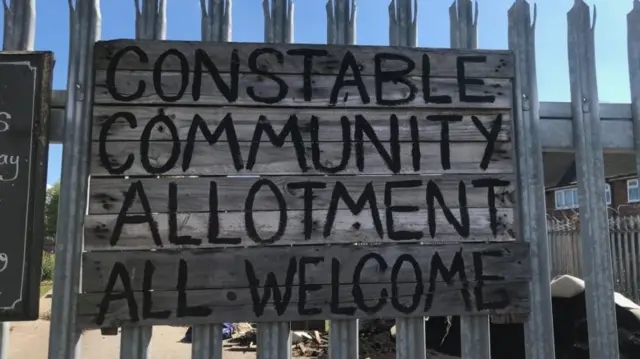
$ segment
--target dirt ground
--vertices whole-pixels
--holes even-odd
[[[48,355],[48,345],[50,322],[45,319],[32,322],[20,322],[12,323],[9,346],[9,358],[47,359]],[[154,327],[151,345],[151,357],[155,359],[187,359],[191,357],[191,344],[179,343],[186,332],[186,328],[163,326]],[[119,358],[120,336],[102,336],[99,330],[86,331],[82,341],[81,358],[102,359],[112,359]],[[226,348],[223,359],[252,359],[256,357],[255,352],[242,353],[238,348]],[[41,317],[50,313],[51,299],[45,297],[40,300]]]
[[[12,323],[9,344],[9,358],[47,359],[50,322],[45,319],[32,322],[20,322]],[[191,344],[180,343],[187,329],[182,327],[154,326],[151,346],[151,359],[186,359],[191,358]],[[120,340],[120,335],[114,336],[102,336],[100,330],[86,331],[83,336],[80,359],[110,359],[119,358]],[[247,352],[245,348],[233,347],[226,343],[222,359],[256,359],[255,348]],[[44,296],[40,302],[41,317],[49,317],[51,302],[50,296]],[[396,354],[380,354],[371,359],[394,359]],[[438,355],[432,356],[430,353],[429,358],[451,358]],[[294,359],[302,359],[302,357],[294,357]]]

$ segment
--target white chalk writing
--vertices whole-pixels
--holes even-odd
[[[19,169],[20,155],[0,154],[0,168],[4,169],[6,165],[7,166],[11,166],[11,170],[7,172],[11,173],[11,175],[6,176],[5,170],[0,176],[0,181],[7,182],[13,181],[18,177],[19,173]],[[11,120],[12,116],[6,112],[0,112],[0,133],[8,131],[10,127],[8,120]]]
[[[6,253],[0,253],[0,272],[2,272],[7,268],[8,264],[8,257]]]

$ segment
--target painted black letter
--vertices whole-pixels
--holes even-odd
[[[376,104],[394,106],[410,103],[415,99],[418,89],[408,76],[415,68],[415,63],[409,58],[401,54],[385,53],[379,53],[374,56],[375,70],[376,96]],[[405,98],[397,99],[383,99],[383,94],[382,87],[385,82],[401,83],[405,85],[409,88],[409,92]],[[406,63],[406,68],[402,70],[382,71],[382,62],[388,62],[396,60]]]
[[[304,189],[304,231],[305,241],[310,239],[313,226],[312,212],[313,210],[313,189],[322,189],[326,188],[326,183],[322,182],[315,182],[308,181],[304,182],[300,182],[288,183],[287,186],[288,190]]]
[[[438,273],[439,271],[444,281],[448,285],[453,285],[453,278],[457,273],[462,284],[461,293],[467,310],[471,310],[472,306],[470,293],[468,288],[469,284],[466,275],[464,262],[461,248],[460,252],[456,252],[449,269],[445,266],[438,252],[435,252],[431,260],[431,265],[429,279],[429,287],[426,296],[424,311],[427,312],[431,308],[436,287],[436,282]]]
[[[489,309],[493,310],[506,308],[511,302],[511,301],[505,289],[498,289],[497,291],[501,294],[502,300],[486,303],[485,304],[482,289],[485,281],[503,281],[506,279],[502,276],[492,275],[484,275],[483,270],[483,263],[482,256],[497,257],[501,257],[504,255],[502,251],[496,250],[484,250],[486,251],[473,252],[473,259],[476,283],[474,290],[476,301],[477,310],[481,311],[482,310]]]
[[[488,132],[480,120],[475,116],[471,117],[473,122],[476,127],[487,140],[487,144],[481,161],[480,166],[483,170],[487,169],[492,156],[495,150],[495,144],[501,129],[502,123],[502,116],[500,113],[496,118],[491,124],[490,132]]]
[[[360,286],[360,276],[365,264],[368,260],[373,259],[377,261],[379,266],[379,273],[383,274],[387,270],[388,266],[383,257],[376,253],[369,253],[361,258],[354,269],[352,294],[355,302],[359,309],[368,314],[373,314],[380,310],[387,302],[388,293],[386,288],[381,289],[380,297],[377,304],[371,307],[366,305],[364,294]]]
[[[412,162],[414,171],[417,172],[420,170],[421,166],[420,162],[421,160],[421,154],[419,132],[416,116],[410,116],[410,129],[412,145]]]
[[[148,223],[152,238],[156,246],[162,247],[162,242],[159,233],[157,223],[153,218],[151,208],[141,181],[136,181],[131,183],[130,187],[125,195],[121,209],[116,220],[110,240],[110,245],[112,246],[116,245],[122,232],[122,228],[124,224],[135,224]],[[143,209],[144,214],[138,215],[129,215],[128,213],[136,196],[140,199],[140,203]],[[100,230],[96,227],[96,231]]]
[[[476,188],[488,188],[488,203],[490,219],[490,227],[495,238],[497,234],[498,223],[497,222],[497,211],[495,203],[496,195],[495,191],[495,187],[506,187],[510,185],[510,182],[508,181],[492,178],[487,178],[483,179],[478,179],[472,180],[472,185]]]
[[[392,206],[392,189],[397,188],[414,188],[422,186],[422,180],[407,180],[403,181],[386,182],[385,187],[384,198],[386,210],[386,218],[387,236],[393,240],[413,240],[423,238],[423,231],[396,231],[394,227],[393,212],[399,212],[403,213],[416,212],[420,209],[416,206]]]
[[[346,86],[355,86],[357,87],[363,104],[369,104],[370,99],[360,73],[360,68],[353,54],[349,51],[347,51],[341,63],[340,69],[335,81],[333,88],[330,95],[330,105],[336,105],[338,94],[341,89]],[[350,68],[353,74],[353,79],[345,80],[346,71]],[[347,102],[347,96],[346,95],[343,102]]]
[[[157,174],[164,173],[171,170],[176,163],[179,157],[181,144],[178,132],[176,127],[171,119],[161,111],[161,112],[150,120],[145,127],[141,135],[140,154],[140,162],[147,173],[152,174]],[[153,166],[149,160],[149,149],[152,130],[157,123],[162,123],[169,131],[171,135],[171,155],[164,165],[157,167]]]
[[[119,300],[126,299],[129,311],[130,320],[135,323],[139,321],[138,308],[131,285],[131,280],[128,272],[123,264],[117,261],[113,266],[104,292],[104,296],[100,304],[98,314],[96,318],[96,324],[100,325],[104,322],[105,316],[109,308],[111,302]],[[119,277],[122,283],[123,289],[121,292],[116,293],[112,293],[118,278]]]
[[[434,238],[436,233],[436,224],[434,198],[436,199],[444,214],[447,220],[455,229],[458,234],[465,239],[468,238],[470,230],[469,213],[467,205],[466,187],[463,181],[459,182],[458,190],[460,217],[460,221],[457,220],[444,201],[443,196],[438,186],[433,180],[429,180],[427,185],[426,198],[428,213],[428,220],[429,232],[432,238]]]
[[[319,128],[318,117],[311,115],[311,130],[312,161],[316,170],[326,173],[334,174],[343,171],[348,164],[351,152],[351,147],[350,124],[348,119],[345,115],[341,117],[342,139],[342,152],[341,161],[339,165],[333,167],[329,167],[320,160],[319,135]],[[335,146],[337,145],[332,143],[331,146]]]
[[[465,62],[479,63],[486,62],[486,56],[461,56],[457,58],[457,78],[460,100],[461,102],[476,103],[495,103],[495,96],[491,95],[485,96],[468,95],[466,92],[466,85],[483,85],[486,83],[481,79],[475,79],[465,78]]]
[[[158,96],[165,102],[175,102],[181,99],[186,91],[189,80],[189,69],[188,62],[184,54],[175,49],[170,49],[160,55],[154,65],[153,72],[153,80],[154,88]],[[181,75],[181,84],[178,93],[174,96],[166,96],[164,90],[162,87],[162,66],[167,57],[171,55],[177,57],[180,63],[181,69],[180,73]]]
[[[226,134],[227,140],[236,171],[242,170],[243,166],[242,154],[241,153],[232,118],[231,113],[228,113],[218,125],[212,135],[204,119],[197,114],[195,115],[187,136],[187,142],[184,151],[182,168],[185,173],[189,169],[194,149],[196,132],[198,128],[210,145],[216,144],[223,132]]]
[[[155,312],[152,311],[153,302],[152,301],[152,280],[155,267],[150,260],[146,260],[145,264],[143,276],[143,313],[142,315],[143,319],[151,318],[158,319],[165,319],[170,317],[171,311],[167,310]]]
[[[241,244],[241,238],[234,238],[218,237],[220,230],[219,226],[218,209],[218,197],[217,184],[214,180],[210,182],[209,199],[209,211],[208,234],[208,242],[218,244]]]
[[[192,95],[194,102],[198,101],[200,97],[202,77],[202,66],[204,65],[214,81],[221,94],[226,98],[229,103],[232,103],[236,101],[238,97],[238,88],[240,61],[237,48],[232,50],[230,61],[230,86],[227,85],[222,78],[218,69],[209,56],[203,49],[196,49],[195,54],[195,65],[193,82],[192,87]]]
[[[168,207],[169,211],[168,215],[169,229],[169,242],[176,245],[194,245],[198,246],[201,244],[202,240],[198,238],[194,238],[188,235],[184,236],[180,236],[178,233],[178,225],[177,214],[178,206],[177,193],[178,191],[177,184],[173,182],[169,182],[169,188]]]
[[[275,309],[278,315],[282,315],[286,310],[292,294],[292,288],[294,277],[296,273],[297,262],[295,257],[292,257],[289,262],[284,285],[285,289],[284,296],[281,294],[277,279],[273,272],[267,273],[267,278],[264,285],[264,294],[261,299],[257,289],[260,287],[260,281],[256,276],[253,266],[250,261],[245,260],[245,270],[250,289],[254,313],[257,317],[261,317],[273,291]]]
[[[287,206],[284,197],[275,183],[267,179],[260,179],[253,184],[250,189],[245,202],[245,223],[247,235],[256,243],[265,243],[263,244],[273,243],[279,240],[284,233],[287,225]],[[280,213],[278,227],[276,233],[268,239],[262,239],[257,232],[253,218],[253,205],[257,192],[265,185],[269,187],[276,199]]]
[[[187,295],[186,291],[188,276],[188,269],[186,261],[184,259],[180,259],[179,263],[177,288],[178,292],[178,300],[176,314],[177,317],[204,317],[209,316],[212,312],[211,308],[204,306],[193,306],[189,307],[187,301]]]
[[[422,60],[423,68],[422,77],[423,95],[423,99],[426,105],[427,103],[444,104],[451,104],[452,100],[451,96],[447,95],[443,95],[431,96],[430,69],[431,71],[430,63],[430,59],[427,54],[423,54]]]
[[[373,182],[368,182],[356,203],[349,194],[345,186],[340,181],[336,181],[327,215],[323,235],[325,239],[330,236],[338,205],[338,202],[341,198],[348,207],[353,215],[358,215],[364,208],[368,202],[369,207],[376,231],[381,239],[384,233],[378,210]]]
[[[123,95],[116,90],[115,77],[119,62],[127,52],[134,52],[138,57],[141,63],[148,63],[149,61],[147,54],[138,46],[129,46],[122,49],[115,54],[108,65],[106,76],[106,81],[107,89],[112,98],[118,101],[126,102],[130,102],[135,100],[141,98],[145,91],[146,85],[143,80],[139,80],[137,89],[132,95]]]
[[[295,149],[296,155],[300,170],[305,173],[308,169],[306,158],[304,144],[298,123],[298,117],[293,113],[285,124],[279,134],[276,134],[268,119],[264,115],[260,115],[254,131],[246,166],[246,169],[251,170],[255,164],[258,150],[261,142],[263,132],[266,133],[269,140],[273,146],[280,148],[284,145],[286,137],[290,134],[293,145]]]
[[[390,125],[389,123],[390,132],[389,139],[391,156],[386,150],[379,140],[372,127],[363,115],[359,114],[355,116],[355,131],[354,138],[356,150],[356,166],[361,173],[364,169],[364,157],[363,134],[366,134],[389,169],[394,173],[398,173],[401,170],[399,136],[398,119],[393,113],[390,117]]]
[[[304,99],[307,103],[312,100],[312,95],[313,91],[311,79],[312,71],[313,67],[313,57],[318,56],[327,56],[328,54],[327,50],[309,49],[292,49],[287,51],[287,54],[294,56],[303,56],[303,89]]]
[[[298,310],[298,315],[317,315],[322,313],[322,308],[305,308],[307,298],[306,297],[307,292],[317,291],[322,289],[322,285],[318,284],[307,284],[305,276],[306,276],[306,265],[309,264],[316,265],[319,263],[324,261],[324,257],[301,257],[299,263],[299,272],[298,277],[299,287]]]
[[[432,121],[441,122],[441,134],[440,149],[441,165],[444,170],[448,170],[451,168],[450,159],[450,149],[449,126],[449,122],[462,122],[462,116],[458,115],[431,115],[427,116],[427,120]]]
[[[118,167],[114,167],[112,161],[114,161],[107,152],[106,147],[106,140],[112,125],[117,119],[122,118],[126,120],[132,129],[137,127],[137,122],[135,116],[129,112],[117,112],[108,118],[101,127],[99,138],[99,157],[101,165],[111,174],[119,175],[130,169],[134,161],[134,157],[133,154],[128,154],[124,164]]]
[[[340,307],[341,302],[340,297],[340,288],[341,284],[340,279],[340,263],[338,259],[332,257],[331,280],[332,292],[331,299],[330,303],[331,313],[344,315],[351,316],[356,312],[356,308],[351,306],[345,307]]]
[[[418,306],[424,290],[424,285],[423,285],[421,268],[413,256],[406,254],[402,254],[397,259],[392,268],[391,275],[391,303],[394,308],[399,311],[406,314],[412,313]],[[415,290],[412,296],[412,301],[410,306],[403,305],[399,299],[404,295],[398,294],[398,275],[404,261],[410,263],[413,268],[415,277]]]
[[[250,55],[248,61],[248,65],[251,71],[255,74],[261,75],[272,80],[278,84],[279,88],[278,96],[272,97],[265,97],[257,95],[253,86],[247,87],[247,93],[254,101],[269,104],[274,104],[279,102],[287,96],[288,90],[288,86],[284,80],[266,70],[260,68],[257,64],[258,57],[264,54],[271,54],[275,55],[278,64],[284,64],[284,58],[282,53],[276,49],[268,48],[261,48],[259,49],[255,49]]]

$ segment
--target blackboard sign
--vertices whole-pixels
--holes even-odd
[[[20,321],[37,319],[39,306],[39,289],[43,245],[44,207],[46,192],[48,133],[47,124],[50,104],[53,61],[52,52],[1,52],[0,57],[0,321]]]

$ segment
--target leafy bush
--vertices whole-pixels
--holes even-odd
[[[54,268],[55,260],[55,253],[43,252],[42,264],[41,281],[52,281],[53,279]]]
[[[51,243],[55,242],[58,211],[59,198],[60,190],[60,184],[58,181],[57,183],[48,188],[47,187],[47,192],[45,206],[45,237],[46,241]]]

